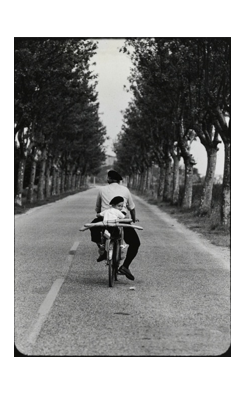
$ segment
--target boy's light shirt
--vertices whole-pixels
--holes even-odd
[[[100,214],[104,218],[103,222],[110,221],[114,220],[121,219],[125,218],[125,216],[121,211],[117,209],[112,207],[112,208],[105,210],[98,214]]]

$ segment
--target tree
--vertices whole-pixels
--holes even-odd
[[[52,193],[55,194],[61,183],[60,178],[62,172],[81,171],[84,166],[82,162],[82,153],[77,151],[81,148],[79,141],[83,141],[83,147],[88,146],[92,140],[89,133],[95,134],[93,142],[98,161],[94,162],[96,167],[104,158],[104,151],[102,145],[105,139],[106,130],[99,120],[95,77],[89,70],[89,60],[94,55],[97,45],[89,40],[69,39],[29,39],[25,40],[17,40],[15,46],[15,139],[19,145],[20,155],[19,188],[17,193],[21,196],[24,173],[24,165],[26,156],[31,152],[33,156],[33,169],[29,191],[31,200],[34,178],[35,162],[38,158],[38,176],[39,180],[38,191],[38,199],[43,200],[45,191],[49,194],[49,180],[51,167],[53,176],[53,186]],[[92,164],[90,168],[94,172]],[[62,182],[62,188],[66,185]],[[76,174],[71,174],[72,178]]]
[[[187,120],[187,126],[194,130],[207,151],[207,169],[199,209],[200,215],[210,212],[212,199],[212,194],[218,147],[220,142],[218,131],[215,127],[214,122],[214,117],[211,111],[211,96],[217,93],[221,84],[221,63],[223,60],[220,54],[221,50],[218,44],[219,39],[184,39],[180,41],[184,47],[183,52],[185,61],[188,66],[184,70],[186,78],[184,80],[188,97],[189,116]]]
[[[174,195],[174,202],[177,202],[179,189],[177,184],[178,180],[177,175],[173,184],[172,179],[172,158],[175,152],[177,153],[175,164],[175,174],[177,174],[178,163],[180,159],[180,155],[184,154],[184,149],[174,150],[174,146],[177,147],[177,142],[180,143],[181,138],[185,138],[184,134],[177,133],[177,128],[172,125],[181,122],[179,114],[181,112],[179,103],[182,89],[182,80],[177,77],[177,66],[178,60],[176,54],[171,52],[171,44],[169,40],[157,39],[132,39],[127,41],[127,46],[133,46],[135,51],[132,56],[133,65],[135,66],[129,79],[131,83],[131,88],[137,100],[137,106],[141,113],[142,119],[145,119],[145,125],[148,125],[148,146],[152,153],[152,156],[160,168],[160,183],[157,194],[165,200],[172,200]],[[175,185],[175,195],[171,188],[171,184]],[[162,186],[162,179],[165,180]]]
[[[133,66],[129,79],[130,83],[130,88],[134,94],[136,110],[139,114],[138,123],[144,131],[142,138],[147,140],[145,156],[150,156],[160,167],[160,180],[165,175],[165,183],[159,187],[159,193],[163,194],[164,199],[171,200],[175,204],[178,200],[178,186],[177,169],[181,155],[184,161],[186,170],[185,189],[182,205],[184,207],[190,207],[192,199],[192,175],[195,162],[190,152],[190,144],[197,136],[206,149],[208,161],[207,168],[199,210],[200,214],[210,213],[214,176],[218,146],[220,142],[219,134],[225,145],[225,165],[222,204],[222,223],[228,223],[230,208],[230,124],[227,120],[230,116],[230,43],[228,39],[218,38],[196,38],[192,39],[180,38],[146,38],[144,39],[127,39],[122,51],[128,54],[131,58]],[[173,183],[172,198],[170,191],[171,164],[173,160]],[[133,136],[133,126],[129,125],[128,134]],[[140,140],[143,146],[144,142]]]

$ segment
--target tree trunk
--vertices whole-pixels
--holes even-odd
[[[134,172],[132,175],[131,173],[130,180],[130,188],[133,189],[134,189],[134,181],[135,177]]]
[[[228,124],[225,115],[221,109],[218,106],[216,109],[217,121],[216,126],[222,139],[224,143],[225,154],[224,165],[223,183],[222,187],[221,210],[221,223],[226,226],[230,225],[231,205],[231,157],[231,123],[230,118]]]
[[[142,193],[145,193],[146,192],[147,184],[148,172],[146,168],[143,173],[142,187],[141,189]]]
[[[224,143],[225,151],[224,172],[223,177],[222,194],[221,215],[221,219],[222,225],[228,226],[230,224],[231,204],[231,196],[230,198],[231,192],[231,143],[225,141]]]
[[[37,199],[40,200],[44,200],[44,183],[45,177],[46,159],[46,148],[43,152],[43,157],[40,163],[39,179],[38,188],[38,192]]]
[[[144,172],[144,181],[143,190],[144,194],[146,192],[148,192],[148,179],[149,175],[148,172],[148,168],[146,168]]]
[[[34,186],[36,174],[36,170],[37,164],[36,160],[33,157],[31,164],[31,168],[30,179],[28,193],[28,200],[31,204],[34,200]]]
[[[131,180],[132,180],[131,176],[127,176],[126,179],[127,188],[131,188]]]
[[[142,172],[139,176],[138,174],[138,188],[137,189],[141,191],[142,189],[143,176]]]
[[[157,198],[160,199],[162,198],[163,194],[165,179],[165,170],[164,165],[160,165],[159,168],[159,176],[158,185],[157,194]]]
[[[66,193],[69,189],[69,178],[70,170],[70,166],[71,165],[67,164],[64,171],[65,173],[65,181],[64,185],[65,187],[65,191]]]
[[[151,164],[151,167],[149,169],[148,186],[148,190],[150,194],[151,192],[151,196],[154,196],[154,191],[155,193],[154,189],[153,174],[153,167]]]
[[[141,193],[143,191],[144,179],[144,172],[141,172],[140,176],[139,189]]]
[[[214,147],[204,147],[206,148],[208,161],[207,162],[207,167],[206,174],[203,187],[202,194],[200,202],[199,211],[199,215],[205,215],[210,212],[211,208],[212,198],[213,187],[214,177],[216,167],[217,153],[218,149]]]
[[[61,193],[64,193],[64,189],[65,177],[64,170],[61,170]]]
[[[165,201],[169,202],[171,199],[172,191],[171,186],[172,188],[172,162],[171,158],[169,158],[166,160],[165,173],[165,179],[163,195],[163,201]]]
[[[50,197],[50,161],[48,160],[46,164],[45,179],[45,194],[46,198]]]
[[[192,204],[193,183],[193,166],[194,166],[193,162],[191,162],[189,158],[185,158],[187,159],[184,159],[185,165],[185,184],[184,195],[182,201],[182,208],[190,208]]]
[[[69,175],[67,171],[66,170],[65,177],[65,192],[67,192],[69,188]]]
[[[72,175],[70,170],[67,177],[67,191],[70,191],[72,187]]]
[[[76,177],[74,173],[72,176],[72,191],[73,191],[77,188],[75,186],[76,182],[75,177]]]
[[[80,179],[80,173],[78,174],[76,174],[76,189],[78,189],[79,191],[80,187],[80,181],[81,177]]]
[[[147,170],[146,185],[146,189],[148,193],[149,194],[150,194],[153,186],[153,171],[152,166],[148,167]]]
[[[148,178],[148,168],[146,168],[144,172],[143,188],[143,192],[144,194],[147,190]]]
[[[134,172],[133,177],[132,188],[135,189],[137,189],[137,174],[135,173]]]
[[[82,186],[82,175],[81,172],[78,176],[78,181],[79,179],[78,183],[80,189]]]
[[[81,177],[80,172],[77,176],[77,189],[80,189],[81,185]]]
[[[79,181],[78,183],[79,178],[77,172],[75,175],[75,189],[77,190],[79,187]],[[95,182],[95,176],[94,178],[94,184]]]
[[[81,185],[84,186],[86,185],[86,178],[85,174],[81,174]]]
[[[18,171],[17,191],[17,193],[15,197],[15,203],[21,206],[22,206],[22,199],[23,187],[25,170],[26,162],[26,158],[23,156],[20,160],[19,162]]]
[[[174,205],[178,205],[179,201],[179,164],[180,160],[179,156],[175,155],[173,157],[173,181],[172,200],[172,204]]]
[[[75,171],[75,166],[72,166],[71,173],[71,190],[74,191],[75,189],[75,176],[76,178],[75,173],[76,169]]]
[[[80,186],[83,187],[84,187],[85,183],[85,175],[82,173],[80,176]]]
[[[196,163],[193,157],[190,153],[191,144],[194,139],[195,133],[194,131],[190,131],[185,137],[183,122],[181,118],[180,126],[178,130],[179,132],[179,136],[178,147],[180,150],[181,155],[184,161],[185,167],[185,176],[184,195],[183,195],[181,207],[186,209],[191,207],[192,203],[193,185],[193,168]]]
[[[52,168],[52,181],[51,192],[52,196],[56,195],[56,182],[57,172],[54,166]]]
[[[60,189],[61,181],[60,176],[60,172],[58,169],[56,176],[56,195],[59,195],[60,193]]]
[[[71,187],[70,188],[72,192],[74,189],[74,176],[75,175],[71,174]]]

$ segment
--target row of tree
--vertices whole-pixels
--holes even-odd
[[[26,163],[29,163],[28,199],[31,203],[34,198],[34,190],[37,186],[37,199],[41,200],[50,195],[81,187],[87,175],[97,174],[106,157],[103,146],[106,139],[106,130],[99,118],[99,107],[96,90],[97,78],[90,70],[91,59],[97,48],[97,44],[91,40],[81,39],[15,39],[15,123],[14,127],[15,137],[15,160],[17,164],[15,194],[15,201],[22,205],[23,182],[25,175]]]
[[[206,150],[207,156],[207,169],[199,209],[200,215],[210,212],[218,146],[222,139],[225,149],[225,156],[222,194],[221,199],[221,220],[224,225],[229,224],[230,216],[230,40],[226,38],[167,38],[126,39],[122,51],[131,57],[133,65],[129,79],[130,89],[133,93],[133,98],[123,115],[123,126],[114,147],[117,157],[117,165],[120,171],[129,178],[130,184],[142,190],[148,187],[154,165],[159,168],[159,182],[157,194],[159,198],[177,204],[180,199],[179,194],[179,170],[181,157],[185,167],[185,184],[182,205],[185,209],[191,207],[192,197],[193,168],[196,163],[190,151],[191,144],[194,139],[199,138]]]

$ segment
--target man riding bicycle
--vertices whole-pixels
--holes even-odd
[[[102,211],[109,209],[111,200],[116,196],[120,196],[124,198],[123,208],[122,212],[126,212],[129,210],[131,218],[134,223],[137,221],[136,216],[135,205],[132,198],[131,194],[128,188],[120,184],[122,178],[120,174],[113,170],[108,171],[108,180],[107,178],[108,185],[101,187],[97,196],[96,205],[96,211],[98,215]],[[136,256],[140,245],[140,241],[138,236],[136,232],[133,228],[127,227],[129,228],[124,228],[124,238],[125,242],[129,245],[126,256],[122,266],[119,269],[120,273],[124,274],[129,280],[134,280],[134,277],[130,271],[129,267],[133,260]],[[91,240],[99,245],[101,241],[100,227],[90,228],[91,234]],[[99,257],[97,261],[101,261],[106,259],[106,252]],[[102,221],[102,217],[97,217],[91,222],[94,223]]]

